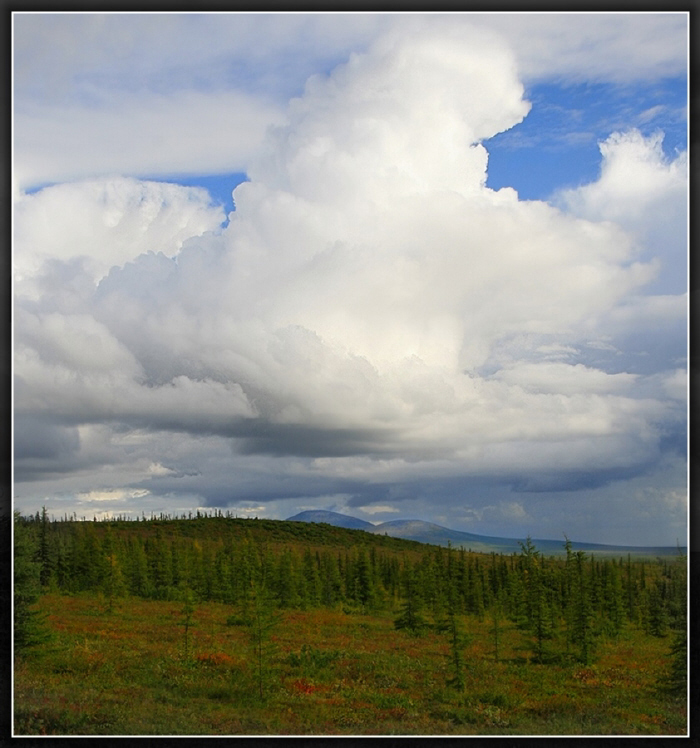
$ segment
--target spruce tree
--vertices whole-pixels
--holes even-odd
[[[655,584],[647,590],[646,601],[646,607],[644,619],[646,624],[646,631],[653,636],[661,638],[667,635],[667,617],[659,585]]]
[[[637,597],[637,590],[636,581],[633,576],[633,569],[631,561],[631,554],[628,553],[626,567],[625,585],[626,589],[626,609],[628,620],[634,622],[638,620]]]
[[[354,585],[354,594],[355,600],[360,604],[363,614],[374,604],[375,593],[369,560],[366,552],[364,548],[360,548],[357,553],[355,564],[355,572],[353,581]]]
[[[299,587],[299,580],[297,571],[292,552],[290,549],[284,549],[277,559],[276,579],[275,583],[277,596],[280,607],[285,608],[292,608],[296,607],[300,604]]]
[[[675,631],[672,637],[667,668],[661,679],[661,685],[662,689],[676,696],[680,696],[687,693],[688,683],[688,668],[687,629],[680,629]]]
[[[19,514],[15,511],[14,518],[14,649],[16,655],[46,642],[51,638],[46,622],[46,617],[35,609],[35,605],[39,598],[41,590],[40,580],[41,568],[40,551],[39,546]]]
[[[493,636],[494,646],[494,658],[497,663],[499,660],[499,647],[502,628],[503,611],[502,598],[501,594],[497,593],[494,598],[490,607],[492,624],[491,628],[491,632]]]
[[[677,562],[671,570],[671,576],[676,578],[678,591],[682,597],[682,602],[679,606],[678,615],[674,622],[675,629],[671,641],[668,668],[662,683],[663,687],[670,693],[676,696],[682,696],[688,693],[688,659],[687,638],[688,634],[687,621],[687,556],[680,556]]]
[[[578,648],[578,659],[585,664],[589,664],[593,656],[594,648],[593,614],[590,603],[589,590],[589,581],[586,577],[585,553],[582,551],[572,552],[571,544],[567,537],[566,542],[566,551],[567,555],[566,568],[570,583],[571,596],[565,613],[567,622],[567,635],[569,642]]]
[[[51,551],[51,546],[49,534],[50,528],[46,507],[44,506],[41,513],[40,522],[39,559],[41,565],[40,572],[40,583],[42,588],[48,586],[54,568],[55,560]]]
[[[173,587],[177,588],[186,583],[183,572],[181,550],[182,544],[178,536],[170,544],[171,561],[172,579],[172,583]],[[177,530],[177,534],[179,535],[179,530]]]
[[[155,594],[158,599],[169,599],[171,593],[172,583],[172,555],[169,545],[162,535],[161,528],[158,526],[155,539],[151,546],[152,550],[152,557],[150,560],[150,568]]]
[[[426,626],[426,622],[423,616],[421,615],[422,603],[419,584],[414,575],[410,565],[406,565],[402,581],[403,602],[399,616],[394,621],[394,625],[397,630],[405,629],[413,633],[420,633]]]
[[[551,637],[552,631],[552,621],[545,580],[544,560],[528,536],[525,545],[521,543],[522,553],[524,560],[524,587],[526,603],[527,617],[526,627],[531,633],[534,638],[535,656],[538,662],[544,662],[545,646],[545,641]]]
[[[70,574],[72,547],[72,541],[62,533],[56,540],[56,557],[55,578],[57,587],[59,591],[68,591],[70,588]]]
[[[193,591],[187,585],[180,593],[183,606],[180,612],[183,619],[178,624],[184,627],[184,639],[185,659],[188,659],[189,649],[189,631],[192,626],[195,609],[195,599]]]
[[[447,589],[445,598],[446,602],[443,617],[438,623],[437,629],[448,636],[450,662],[453,675],[448,682],[459,691],[464,691],[465,685],[463,650],[467,643],[467,639],[464,633],[458,612],[457,593],[455,587],[450,584]]]
[[[265,698],[265,692],[270,666],[270,661],[274,648],[271,643],[271,633],[280,621],[280,614],[276,611],[274,596],[267,586],[259,568],[251,580],[248,610],[248,628],[250,640],[253,648],[253,655],[257,686],[260,699]]]
[[[624,622],[624,593],[619,571],[614,561],[607,561],[604,568],[605,574],[604,599],[605,599],[605,624],[607,633],[617,638],[621,632]]]
[[[129,586],[129,592],[133,595],[145,598],[151,596],[152,590],[149,578],[148,561],[142,541],[139,537],[132,537],[129,546],[129,568],[128,572]]]
[[[337,562],[325,551],[321,557],[321,601],[324,606],[329,608],[333,606],[338,602],[342,600],[342,580],[340,571]]]
[[[95,522],[82,522],[76,539],[74,559],[74,571],[77,590],[82,591],[94,590],[98,589],[102,581],[105,567],[101,544],[95,530]]]
[[[305,548],[302,563],[302,574],[304,586],[304,598],[307,605],[313,608],[319,605],[321,597],[321,580],[316,557],[311,552],[309,548]]]
[[[202,594],[203,599],[207,601],[211,601],[215,599],[217,595],[217,577],[214,562],[214,555],[210,542],[205,542],[202,552],[201,560],[202,558],[203,582],[204,582]]]
[[[103,562],[103,571],[101,589],[107,599],[107,609],[110,614],[113,610],[114,599],[124,594],[124,581],[120,562],[118,558],[115,541],[111,532],[111,528],[108,526],[104,535],[103,542],[102,558]]]

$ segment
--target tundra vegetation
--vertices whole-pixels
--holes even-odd
[[[573,550],[565,539],[566,556],[543,556],[528,537],[516,554],[478,554],[320,524],[235,518],[221,513],[94,521],[49,519],[45,510],[33,516],[14,515],[14,734],[21,735],[682,735],[687,733],[687,559],[594,558]]]

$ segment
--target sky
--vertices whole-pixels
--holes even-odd
[[[626,545],[674,545],[687,539],[687,14],[345,13],[13,13],[13,480],[15,509],[32,514],[43,506],[55,517],[172,514],[220,509],[239,516],[284,519],[306,509],[328,509],[368,520],[419,519],[486,536],[556,538]]]

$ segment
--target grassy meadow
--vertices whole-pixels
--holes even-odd
[[[595,662],[590,665],[565,661],[535,662],[522,634],[511,621],[500,622],[497,661],[490,618],[462,615],[464,688],[450,685],[452,665],[449,639],[434,629],[419,634],[396,630],[391,611],[366,614],[341,608],[279,611],[268,636],[255,642],[229,605],[213,602],[196,603],[185,632],[182,602],[126,598],[109,603],[102,594],[42,594],[37,604],[53,637],[29,655],[16,658],[14,688],[14,734],[18,735],[545,735],[677,735],[686,733],[686,698],[672,697],[658,687],[668,664],[669,638],[650,637],[630,625],[615,638],[603,638],[597,645]],[[562,644],[549,642],[550,652]]]

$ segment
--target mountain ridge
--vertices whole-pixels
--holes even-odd
[[[322,523],[352,529],[365,529],[370,531],[376,526],[372,523],[352,516],[325,510],[306,510],[286,519],[286,521],[300,521]]]
[[[418,519],[390,520],[376,525],[364,520],[336,512],[325,510],[307,510],[290,517],[285,521],[297,521],[321,523],[361,530],[374,534],[384,534],[393,537],[442,546],[451,545],[456,548],[462,547],[466,550],[489,553],[493,552],[504,553],[520,552],[522,543],[525,539],[478,535],[474,533],[449,529],[437,524]],[[622,553],[638,556],[660,556],[677,555],[679,548],[668,546],[627,546],[575,541],[571,541],[572,551],[582,551],[599,555],[618,555]],[[533,538],[532,541],[538,551],[548,554],[565,554],[565,540],[539,539]],[[681,552],[687,552],[686,547],[680,546]]]

